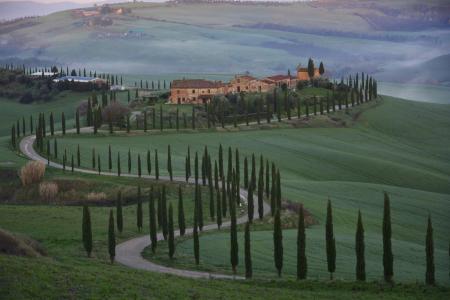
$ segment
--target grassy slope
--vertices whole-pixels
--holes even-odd
[[[450,225],[447,219],[449,212],[449,154],[450,136],[446,130],[449,126],[448,114],[450,107],[398,100],[386,97],[382,104],[363,113],[355,126],[351,128],[284,129],[225,133],[159,134],[107,137],[67,137],[59,140],[59,146],[73,149],[80,143],[84,162],[89,165],[92,145],[105,157],[101,160],[106,162],[106,151],[109,144],[113,145],[113,150],[122,152],[122,165],[126,164],[126,153],[130,146],[135,158],[138,151],[143,155],[147,149],[159,149],[161,172],[165,172],[165,165],[167,144],[171,144],[173,153],[172,157],[175,173],[184,175],[184,157],[188,145],[194,150],[200,151],[206,144],[215,159],[219,142],[226,146],[239,147],[241,158],[254,152],[274,161],[280,169],[282,174],[283,196],[293,201],[303,202],[318,220],[323,223],[327,196],[331,197],[334,206],[336,233],[338,237],[338,274],[340,278],[352,279],[353,239],[355,221],[358,207],[363,211],[368,244],[380,247],[380,229],[382,210],[382,191],[391,193],[395,252],[403,262],[396,265],[396,273],[401,280],[408,281],[422,280],[423,274],[423,241],[427,212],[433,216],[435,230],[437,267],[439,280],[446,280],[447,260],[446,252],[448,245],[447,235]],[[319,251],[311,251],[312,277],[324,277],[324,255]],[[379,249],[367,256],[370,279],[379,278],[380,262]],[[263,273],[272,269],[270,248],[261,245],[261,261],[267,262],[260,265]],[[324,229],[319,225],[310,229],[307,235],[320,246]],[[294,234],[286,232],[286,245],[292,245]],[[227,260],[228,251],[223,251],[217,254],[223,256],[222,262]],[[205,246],[206,253],[209,246],[214,248],[218,245],[213,242]],[[271,241],[271,234],[267,231],[265,239]],[[287,267],[291,274],[294,269]]]

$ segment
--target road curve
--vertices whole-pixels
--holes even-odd
[[[146,247],[151,245],[149,234],[134,238],[121,243],[116,246],[116,261],[126,266],[131,268],[190,278],[217,279],[244,279],[244,277],[231,275],[179,269],[159,265],[143,258],[142,253]],[[50,161],[40,155],[34,150],[33,146],[36,136],[30,135],[22,139],[19,146],[22,153],[30,159],[43,162],[49,166],[54,168],[63,169],[62,165],[58,163]],[[106,176],[117,176],[117,173],[107,172],[101,172],[79,168],[74,168],[75,173],[76,172]],[[203,227],[203,232],[218,229],[216,224],[209,224]],[[247,200],[247,191],[240,187],[240,197],[246,204]],[[246,214],[237,219],[237,224],[241,224],[247,222],[248,218]],[[184,177],[173,177],[173,182],[187,183]],[[270,207],[264,202],[264,216],[270,212]],[[92,127],[86,127],[80,130],[84,133],[92,132]],[[194,228],[187,228],[184,235],[192,235]],[[170,182],[169,176],[159,176],[159,180]],[[121,174],[121,177],[130,177],[137,178],[138,176],[134,174]],[[222,223],[222,228],[230,227],[230,221]],[[156,177],[149,175],[142,175],[141,178],[152,179]],[[158,241],[163,240],[163,235],[159,232],[157,236]],[[254,219],[258,218],[258,210],[254,209]],[[257,197],[254,197],[254,207],[257,208]],[[179,237],[179,231],[175,230],[175,237]],[[194,183],[194,179],[190,178],[189,183]],[[72,132],[72,129],[67,132]]]

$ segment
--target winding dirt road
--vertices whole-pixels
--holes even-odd
[[[116,261],[126,266],[131,268],[191,278],[218,279],[244,279],[244,277],[206,272],[177,269],[159,265],[143,258],[142,253],[146,247],[151,245],[149,234],[143,236],[134,238],[121,243],[116,246]],[[31,160],[41,161],[51,167],[63,169],[62,165],[58,163],[50,161],[49,164],[47,159],[41,156],[34,150],[33,145],[36,139],[35,134],[22,139],[20,143],[20,151]],[[105,172],[100,172],[88,169],[74,168],[75,173],[76,172],[106,176],[117,176],[117,173]],[[216,224],[209,224],[203,227],[203,232],[214,230],[218,229]],[[246,204],[247,200],[247,191],[240,187],[240,197]],[[247,222],[249,216],[245,215],[237,219],[237,223],[240,224]],[[173,182],[186,183],[185,178],[179,177],[173,177]],[[81,133],[90,133],[93,131],[91,127],[81,128]],[[264,203],[264,215],[270,213],[270,206]],[[170,182],[169,176],[159,176],[159,180]],[[192,235],[194,228],[187,228],[185,235]],[[122,177],[132,177],[137,178],[138,176],[134,174],[121,174]],[[141,178],[151,179],[155,179],[155,176],[146,175],[142,175]],[[222,223],[222,228],[230,227],[230,221]],[[254,219],[258,219],[258,212],[255,208],[254,215]],[[163,240],[163,235],[158,233],[158,241]],[[257,197],[254,197],[254,207],[257,208]],[[179,231],[175,230],[175,237],[179,237]],[[188,182],[194,183],[192,177]],[[66,132],[74,132],[74,130],[70,130]]]

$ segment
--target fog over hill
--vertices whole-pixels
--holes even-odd
[[[89,8],[54,13],[43,17],[0,23],[0,55],[3,61],[40,65],[50,63],[82,68],[86,66],[104,72],[143,74],[167,74],[172,73],[231,74],[249,71],[257,75],[284,73],[313,57],[317,62],[324,61],[327,71],[337,78],[358,71],[378,75],[380,80],[445,84],[450,82],[447,55],[450,48],[450,5],[445,1],[396,0],[392,1],[325,0],[277,4],[275,3],[190,1],[192,0],[163,3],[124,3],[111,5],[112,9]]]

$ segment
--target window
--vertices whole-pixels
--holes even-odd
[[[177,94],[180,94],[180,90],[177,90]]]
[[[195,93],[195,90],[192,90],[192,93]]]

